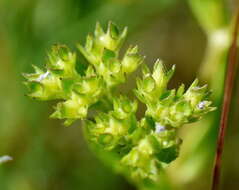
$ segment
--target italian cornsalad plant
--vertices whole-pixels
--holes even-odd
[[[77,120],[82,120],[84,125],[84,131],[85,137],[96,154],[99,157],[109,165],[117,172],[123,175],[140,189],[148,188],[152,187],[160,181],[160,172],[178,157],[182,140],[178,137],[177,132],[184,124],[194,122],[200,119],[207,113],[214,110],[208,98],[210,94],[207,85],[199,86],[197,78],[186,91],[183,83],[178,89],[167,89],[167,84],[173,75],[175,70],[175,65],[169,70],[165,69],[161,61],[157,59],[152,72],[144,63],[144,57],[139,54],[137,46],[130,46],[123,56],[119,56],[120,49],[126,37],[127,31],[126,27],[121,33],[116,26],[110,22],[105,33],[99,24],[97,24],[94,35],[88,35],[86,41],[85,46],[77,45],[79,51],[87,61],[88,65],[77,62],[77,54],[64,45],[57,45],[53,46],[51,51],[48,55],[48,59],[44,70],[38,68],[34,66],[35,73],[31,74],[23,74],[27,80],[25,83],[29,90],[29,96],[38,100],[59,100],[51,117],[64,120],[64,124],[68,126]],[[121,84],[126,82],[128,76],[137,69],[141,64],[142,70],[142,77],[136,79],[137,88],[133,90],[135,98],[131,99],[125,95],[121,94],[117,91],[117,87]],[[141,119],[136,117],[138,101],[146,105],[146,110],[144,115]]]

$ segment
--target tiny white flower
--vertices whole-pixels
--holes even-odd
[[[48,70],[46,73],[40,75],[36,80],[38,82],[40,82],[46,78],[50,73]]]
[[[206,101],[202,101],[196,106],[200,109],[204,109],[206,104]]]
[[[161,124],[156,122],[156,127],[155,125],[156,130],[155,131],[156,133],[160,133],[166,130],[165,126],[161,125]]]
[[[12,157],[5,155],[6,156],[1,156],[0,159],[0,164],[10,161],[14,160],[12,158]]]

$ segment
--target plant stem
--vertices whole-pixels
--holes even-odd
[[[212,190],[217,190],[219,189],[220,179],[221,168],[221,164],[225,134],[228,124],[228,117],[230,108],[230,104],[232,96],[234,82],[237,66],[237,39],[239,27],[239,10],[238,8],[236,19],[235,28],[233,36],[232,44],[229,51],[228,64],[226,77],[225,82],[224,96],[223,100],[222,111],[221,116],[219,133],[218,137],[216,153],[214,169],[213,173]]]

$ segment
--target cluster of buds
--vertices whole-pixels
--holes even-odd
[[[89,106],[97,102],[100,97],[104,94],[105,83],[102,77],[97,75],[93,67],[89,66],[83,75],[78,72],[76,68],[76,53],[72,53],[66,46],[60,45],[55,45],[52,49],[48,56],[48,60],[46,66],[46,72],[43,71],[35,66],[35,73],[31,74],[24,74],[24,77],[29,81],[25,82],[30,92],[28,95],[33,98],[40,100],[52,100],[57,99],[62,101],[57,104],[55,111],[50,117],[61,119],[66,119],[65,124],[68,125],[77,119],[84,119],[87,115]]]
[[[86,122],[87,125],[88,135],[90,137],[89,141],[90,140],[100,145],[103,149],[117,152],[121,154],[121,153],[125,151],[126,147],[129,147],[129,143],[130,135],[134,132],[137,127],[137,120],[135,114],[137,109],[137,105],[136,101],[131,101],[126,97],[121,96],[113,99],[113,110],[107,113],[102,113],[98,114],[95,118],[95,122],[89,121]]]
[[[121,159],[121,163],[126,170],[131,179],[135,181],[141,181],[145,179],[149,179],[153,181],[159,180],[160,170],[165,167],[172,161],[178,157],[179,150],[181,142],[181,139],[176,136],[176,130],[173,128],[166,128],[162,126],[157,123],[154,123],[154,130],[150,130],[148,134],[145,133],[143,138],[141,137],[136,145],[132,148],[130,152]]]
[[[106,34],[98,23],[97,23],[94,36],[89,35],[87,38],[85,47],[78,45],[79,50],[89,63],[88,67],[84,73],[78,71],[76,61],[76,53],[72,53],[66,46],[60,45],[53,46],[52,50],[49,54],[45,72],[34,66],[36,72],[32,74],[23,74],[29,80],[25,83],[29,89],[30,93],[28,95],[39,100],[50,100],[59,99],[64,101],[59,103],[58,103],[51,117],[61,119],[66,119],[65,124],[69,125],[77,119],[83,119],[87,117],[89,107],[98,102],[100,98],[110,91],[113,87],[125,81],[126,75],[136,70],[143,60],[142,56],[138,54],[138,47],[130,47],[121,60],[118,58],[119,50],[127,34],[127,27],[120,33],[118,29],[114,24],[110,22]]]
[[[210,91],[208,90],[207,85],[200,87],[198,85],[198,80],[196,79],[185,93],[185,87],[183,84],[177,89],[167,90],[167,85],[174,72],[175,68],[174,65],[169,71],[165,71],[165,70],[161,61],[156,61],[152,75],[146,65],[143,69],[143,80],[137,79],[137,89],[135,90],[135,94],[141,102],[145,103],[147,107],[146,114],[151,117],[157,122],[164,126],[174,127],[178,128],[187,123],[193,122],[201,118],[201,116],[209,112],[214,110],[215,108],[210,106],[212,102],[205,100],[210,95]]]
[[[206,86],[198,87],[198,80],[195,80],[185,93],[183,84],[177,89],[168,90],[167,85],[175,70],[174,66],[168,71],[165,70],[161,61],[157,60],[155,64],[152,74],[146,65],[142,65],[143,79],[137,79],[137,88],[134,92],[138,99],[145,104],[147,108],[144,116],[139,121],[136,116],[137,108],[137,100],[131,100],[125,96],[117,96],[116,90],[116,86],[125,81],[127,75],[135,71],[139,65],[143,62],[143,56],[139,55],[137,46],[129,48],[121,59],[119,57],[119,52],[127,32],[126,27],[121,33],[114,24],[110,22],[106,33],[97,23],[94,35],[88,35],[85,46],[78,45],[78,48],[88,63],[86,67],[76,61],[76,53],[72,53],[66,46],[55,45],[49,55],[45,72],[35,66],[35,73],[23,75],[29,80],[25,83],[29,89],[29,96],[41,100],[52,100],[56,99],[61,101],[56,105],[55,110],[51,117],[61,119],[65,119],[66,126],[78,119],[84,119],[86,127],[87,140],[101,149],[100,154],[108,153],[118,157],[116,158],[119,171],[137,183],[143,180],[157,181],[162,168],[177,158],[182,140],[177,137],[177,129],[184,124],[198,120],[205,114],[215,109],[207,99],[210,93]],[[90,119],[88,112],[92,108],[96,109]]]
[[[93,37],[92,35],[88,35],[86,42],[84,47],[78,44],[78,48],[80,51],[88,61],[90,63],[95,67],[97,74],[103,77],[108,87],[112,87],[118,84],[125,82],[125,76],[130,73],[136,70],[138,66],[143,62],[143,56],[139,55],[137,46],[133,47],[129,47],[128,51],[127,51],[122,60],[119,59],[119,52],[120,48],[124,41],[127,33],[127,28],[120,32],[114,23],[109,22],[108,28],[106,33],[104,32],[99,23],[96,24],[96,28]]]

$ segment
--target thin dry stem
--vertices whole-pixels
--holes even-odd
[[[225,82],[224,95],[222,109],[220,124],[219,134],[218,136],[216,153],[214,169],[213,173],[212,190],[218,190],[219,188],[220,182],[221,164],[223,149],[224,144],[225,134],[228,124],[228,118],[233,89],[234,81],[238,62],[237,57],[237,40],[239,29],[239,10],[238,8],[237,14],[235,27],[232,44],[230,48],[229,53],[227,71]]]

